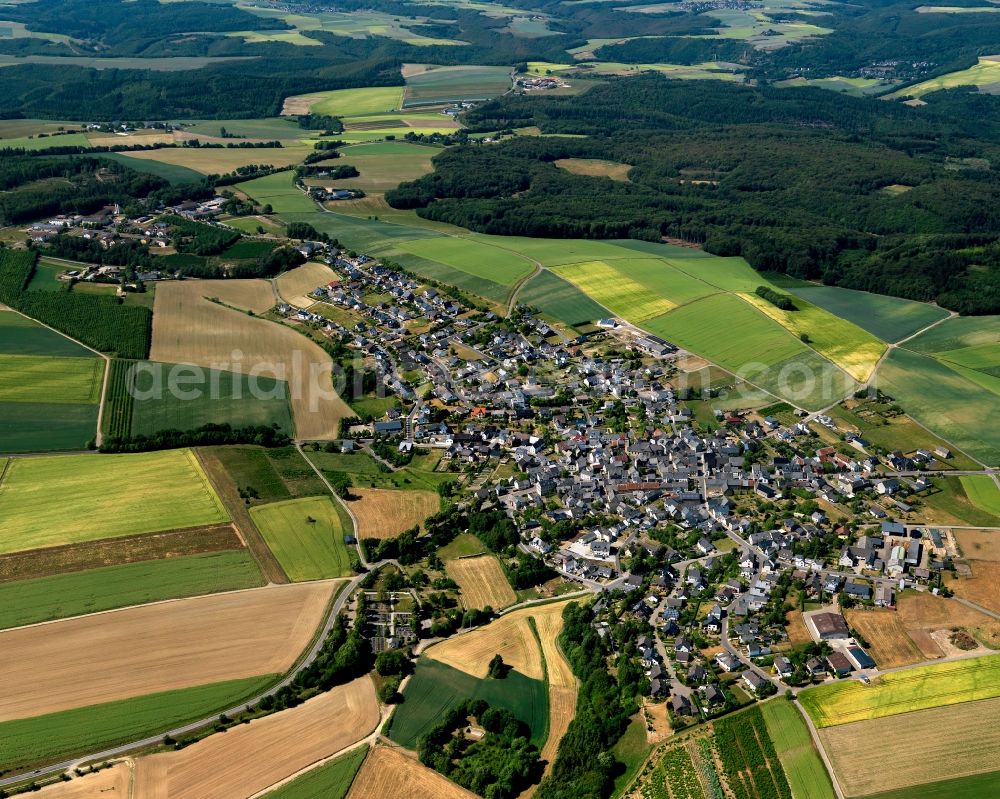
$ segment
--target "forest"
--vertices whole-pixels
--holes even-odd
[[[999,157],[1000,99],[954,90],[942,93],[947,102],[920,109],[816,89],[786,90],[711,82],[675,81],[651,74],[598,85],[581,97],[504,97],[467,112],[466,123],[476,131],[538,126],[545,134],[586,134],[586,138],[518,137],[489,148],[473,144],[448,149],[434,157],[435,172],[390,191],[385,198],[396,208],[416,208],[420,216],[492,234],[598,238],[629,237],[656,241],[667,235],[697,243],[713,254],[744,257],[757,269],[942,304],[964,313],[996,313],[1000,308],[1000,182],[987,165]],[[569,157],[606,159],[631,165],[628,183],[568,173],[553,162]]]

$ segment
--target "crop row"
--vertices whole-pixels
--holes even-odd
[[[722,719],[715,723],[715,741],[729,784],[738,799],[791,799],[791,792],[768,734],[759,708],[755,707],[744,712]]]
[[[126,438],[130,436],[133,405],[133,395],[131,389],[131,372],[132,362],[117,359],[113,359],[110,366],[111,370],[105,407],[105,430],[110,437]]]
[[[703,790],[689,752],[683,746],[676,746],[667,750],[643,787],[643,796],[647,799],[705,799]]]

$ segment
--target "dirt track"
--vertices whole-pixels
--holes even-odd
[[[209,797],[240,799],[251,796],[365,737],[379,722],[379,710],[372,681],[366,676],[325,693],[297,707],[236,727],[221,735],[214,735],[185,749],[139,759],[136,763],[136,781],[132,799],[205,799]]]
[[[161,603],[7,631],[0,634],[0,722],[180,688],[287,671],[306,648],[323,619],[335,582],[270,587]]]

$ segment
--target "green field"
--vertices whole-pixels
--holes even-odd
[[[892,351],[879,369],[877,386],[895,399],[915,419],[972,456],[990,465],[1000,464],[1000,397],[971,377],[985,374],[968,370],[962,373],[933,358],[902,349]]]
[[[446,237],[403,242],[398,246],[413,254],[504,286],[511,286],[531,273],[534,267],[532,263],[515,252],[504,248],[502,239],[471,236],[462,238]]]
[[[342,799],[346,796],[357,773],[368,754],[369,748],[365,745],[306,773],[283,786],[266,794],[266,799]]]
[[[785,330],[738,297],[726,293],[696,301],[643,324],[646,329],[735,373],[775,395],[806,408],[824,407],[844,396],[856,386],[847,375],[808,348]]]
[[[861,799],[978,799],[1000,795],[1000,770],[992,772],[948,779],[926,784],[912,786],[865,796]]]
[[[794,703],[783,699],[763,703],[760,707],[767,728],[795,799],[834,799],[835,795],[831,780],[815,747],[805,721]]]
[[[986,58],[980,57],[977,64],[969,68],[944,74],[917,84],[902,88],[891,94],[885,96],[888,100],[905,97],[919,97],[937,91],[963,86],[979,86],[980,90],[989,93],[996,93],[995,85],[1000,84],[1000,60],[993,58]],[[999,9],[989,9],[994,12]]]
[[[1000,344],[1000,316],[965,316],[948,319],[906,343],[906,348],[923,353],[951,353],[971,348],[979,350],[983,347]]]
[[[511,87],[510,69],[506,67],[467,65],[464,66],[432,67],[426,71],[406,78],[404,106],[486,99],[501,95]]]
[[[105,567],[85,571],[11,582],[0,583],[0,629],[97,612],[168,599],[202,595],[216,592],[258,587],[264,584],[258,567],[245,549],[175,557],[165,559]]]
[[[406,251],[395,249],[399,242],[423,238],[433,238],[440,237],[440,233],[428,229],[397,224],[371,219],[361,219],[342,214],[319,212],[314,204],[310,213],[282,213],[282,219],[287,222],[307,222],[320,231],[340,240],[343,245],[361,252],[398,259],[399,255],[408,256]],[[463,277],[470,277],[457,270],[448,271]],[[411,257],[413,261],[421,260]]]
[[[99,405],[91,403],[81,404],[55,404],[32,402],[0,402],[0,452],[7,453],[49,452],[64,450],[82,450],[95,438]]]
[[[238,119],[185,121],[183,130],[203,136],[220,137],[223,127],[228,135],[239,138],[267,140],[299,140],[308,135],[308,131],[300,127],[294,119],[276,118]]]
[[[283,214],[290,213],[304,213],[316,211],[317,207],[313,200],[293,185],[293,173],[289,171],[283,171],[238,184],[238,188],[262,205],[270,205],[275,213]]]
[[[23,719],[0,723],[0,770],[16,771],[155,735],[194,720],[213,715],[253,697],[277,680],[277,675],[267,675],[165,692]]]
[[[228,521],[228,515],[191,450],[172,450],[160,452],[122,455],[73,455],[11,460],[0,484],[0,553],[217,523]]]
[[[544,741],[548,724],[548,702],[546,685],[541,681],[532,679],[512,670],[503,680],[479,679],[437,661],[421,658],[417,664],[415,673],[404,691],[405,700],[394,712],[387,735],[394,741],[407,748],[414,748],[419,737],[427,733],[450,708],[467,699],[482,699],[492,706],[508,709],[531,729],[533,743],[540,747]]]
[[[69,267],[65,264],[58,263],[41,257],[36,264],[34,273],[27,286],[27,291],[60,291],[68,288],[68,283],[58,280],[58,276]]]
[[[878,677],[870,686],[854,680],[833,683],[806,690],[799,694],[799,700],[818,728],[877,718],[923,709],[1000,696],[1000,656],[985,656],[891,672]]]
[[[118,162],[136,171],[162,178],[176,185],[195,183],[201,182],[204,178],[203,174],[182,165],[168,163],[147,158],[137,158],[131,157],[124,153],[102,153],[102,158],[107,158]]]
[[[518,296],[518,301],[538,309],[543,315],[570,325],[580,324],[600,319],[606,315],[605,309],[569,282],[561,278],[552,271],[544,270],[527,282]]]
[[[150,435],[169,429],[191,430],[208,423],[228,423],[236,427],[276,424],[289,435],[294,430],[286,382],[267,377],[255,377],[224,371],[142,362],[136,375],[135,393],[132,406],[131,429],[133,434]],[[185,399],[179,392],[154,389],[156,372],[142,372],[147,369],[158,370],[162,367],[163,387],[170,384],[169,376],[176,373],[185,381],[182,386],[183,394],[198,394]]]
[[[819,286],[808,284],[799,284],[786,287],[791,293],[861,327],[887,342],[896,342],[947,316],[948,312],[936,306],[904,299],[830,286]]]
[[[335,186],[362,190],[368,193],[386,191],[395,187],[401,182],[418,178],[432,171],[431,159],[440,152],[440,148],[400,141],[386,141],[352,145],[340,149],[341,155],[333,164],[354,165],[358,170],[361,176],[337,181]],[[374,212],[380,215],[394,215],[400,213],[386,206]]]
[[[489,553],[488,549],[477,536],[469,533],[461,533],[449,543],[439,549],[437,553],[439,558],[443,561]]]
[[[352,573],[351,560],[343,537],[351,530],[345,530],[331,500],[327,496],[289,500],[252,508],[251,514],[267,544],[291,580],[300,581],[341,577]]]
[[[96,403],[100,400],[104,369],[104,360],[95,356],[90,358],[12,355],[0,355],[0,402],[21,402],[30,403],[41,400],[51,404],[81,404]]]
[[[314,114],[328,115],[347,118],[378,114],[402,109],[404,86],[374,87],[334,90],[309,96],[314,99],[309,110]]]
[[[388,489],[436,491],[439,484],[457,479],[454,473],[432,471],[434,466],[440,458],[440,453],[417,453],[409,465],[392,472],[383,471],[377,462],[365,453],[345,454],[317,452],[310,454],[310,458],[321,471],[346,472],[351,476],[354,485],[361,488],[384,488]]]
[[[953,519],[970,526],[994,527],[1000,524],[1000,512],[990,510],[990,506],[996,507],[996,496],[997,490],[990,477],[983,475],[975,475],[970,481],[969,476],[936,478],[932,482],[936,490],[922,495],[922,502],[929,511],[937,511],[947,520]],[[970,487],[972,492],[979,492],[976,502],[970,492]],[[993,494],[989,493],[991,485]]]
[[[959,478],[966,495],[972,504],[986,513],[996,517],[1000,517],[1000,490],[992,478],[987,475],[966,475]]]
[[[653,259],[637,260],[581,262],[556,268],[556,273],[590,296],[617,316],[637,324],[665,314],[678,305],[691,299],[675,299],[669,292],[656,290],[643,276],[651,273],[665,275],[670,269],[664,262]],[[678,286],[678,293],[702,296],[713,293],[711,288],[701,282],[677,275],[684,286]],[[699,285],[703,290],[697,295]]]
[[[38,323],[12,311],[0,311],[0,354],[13,355],[40,355],[85,358],[90,358],[94,356],[93,352],[72,340]]]

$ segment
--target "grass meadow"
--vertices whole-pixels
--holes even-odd
[[[996,517],[1000,517],[1000,489],[989,475],[966,475],[959,478],[966,495],[971,503],[983,511]]]
[[[160,452],[119,455],[67,455],[14,460],[9,464],[0,484],[0,527],[4,532],[0,545],[0,553],[217,523],[228,521],[228,515],[191,450],[172,450]]]
[[[369,751],[368,746],[363,746],[309,771],[286,784],[266,794],[267,799],[344,799]]]
[[[345,530],[331,500],[325,496],[291,500],[251,508],[251,514],[267,544],[291,580],[300,581],[342,577],[352,573],[350,557],[344,540]]]
[[[486,99],[500,95],[507,91],[511,86],[510,71],[507,67],[468,65],[457,66],[429,66],[423,71],[410,70],[405,79],[406,83],[403,106],[414,106],[424,104],[444,103]]]
[[[360,189],[368,193],[386,191],[395,187],[401,182],[418,178],[432,171],[431,159],[441,150],[430,146],[398,141],[387,141],[352,145],[340,150],[341,156],[333,165],[345,164],[355,166],[360,173],[359,177],[335,181],[337,187]]]
[[[162,178],[176,185],[200,182],[204,177],[203,173],[193,168],[177,163],[146,158],[135,158],[123,153],[103,153],[102,157],[119,162],[123,165],[140,172]]]
[[[0,723],[0,770],[21,770],[164,732],[174,727],[227,709],[256,695],[277,679],[277,675],[268,675],[164,692],[34,717]]]
[[[806,723],[795,704],[782,698],[761,704],[760,708],[768,731],[794,796],[812,799],[834,799],[835,795],[830,777],[814,745]]]
[[[238,184],[239,189],[255,199],[258,203],[271,205],[274,212],[278,214],[312,212],[316,211],[316,204],[307,196],[294,186],[292,172],[279,172]],[[247,152],[256,152],[254,149]]]
[[[17,581],[0,583],[0,630],[8,628],[158,601],[262,586],[264,582],[258,567],[246,550],[235,550],[183,556],[93,569],[85,571]]]
[[[548,722],[548,701],[545,683],[525,676],[516,671],[510,671],[504,680],[480,679],[441,663],[425,657],[418,660],[415,673],[404,691],[405,701],[395,710],[387,734],[390,739],[407,748],[415,748],[417,739],[428,732],[448,710],[466,699],[483,699],[493,707],[504,708],[511,712],[531,729],[533,742],[540,747],[546,737]]]
[[[347,119],[355,117],[385,113],[402,109],[404,86],[374,87],[335,90],[308,96],[309,102],[309,110],[314,114],[337,116]]]
[[[919,667],[883,674],[869,686],[857,681],[842,681],[809,689],[799,694],[799,700],[818,728],[877,718],[919,710],[1000,696],[1000,656],[990,656]]]

